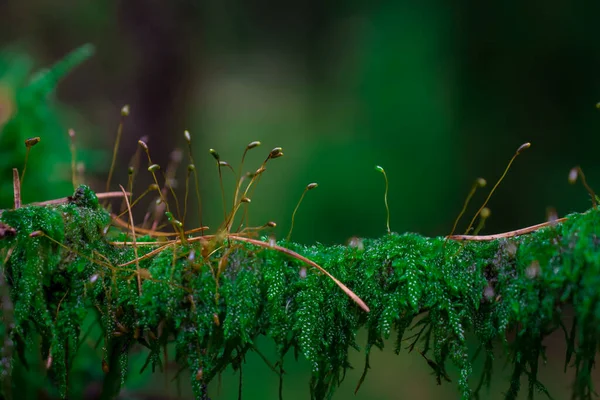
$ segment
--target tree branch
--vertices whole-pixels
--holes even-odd
[[[206,385],[229,365],[239,369],[246,352],[251,351],[258,336],[266,335],[275,342],[281,359],[291,349],[303,355],[312,365],[311,396],[325,399],[336,389],[348,365],[348,348],[357,347],[357,331],[367,329],[366,358],[372,346],[383,347],[384,339],[396,334],[396,351],[400,352],[407,328],[418,327],[409,350],[418,349],[439,380],[451,378],[445,369],[449,361],[459,368],[458,389],[464,399],[476,394],[470,388],[472,365],[465,334],[471,331],[489,358],[497,345],[505,345],[513,370],[507,397],[514,398],[519,392],[521,375],[530,379],[529,392],[545,389],[536,376],[539,358],[544,356],[543,338],[553,331],[564,328],[568,349],[565,360],[575,367],[574,397],[587,398],[592,391],[589,376],[600,337],[600,255],[599,251],[600,212],[595,209],[550,223],[488,238],[463,241],[424,237],[417,234],[388,234],[379,239],[365,239],[351,246],[304,246],[286,241],[273,246],[246,236],[208,235],[201,240],[180,241],[157,251],[143,242],[153,242],[160,247],[162,238],[136,237],[138,247],[114,245],[113,241],[127,242],[132,230],[118,227],[104,232],[112,220],[91,191],[83,186],[65,203],[5,210],[0,219],[4,235],[0,242],[4,272],[14,306],[14,327],[3,326],[16,341],[17,352],[37,334],[49,337],[41,352],[49,355],[60,394],[67,395],[67,349],[77,350],[81,325],[88,309],[95,309],[104,334],[104,368],[113,383],[104,387],[118,393],[128,352],[138,343],[148,348],[148,364],[165,364],[160,347],[174,341],[176,362],[192,371],[191,383],[198,399],[206,395]],[[364,312],[319,270],[305,268],[315,262],[369,305],[370,313]],[[560,314],[567,303],[574,309],[575,321],[570,331],[563,327]],[[505,332],[518,326],[515,341],[507,343]],[[486,362],[482,382],[489,382],[491,363]],[[136,270],[130,267],[138,252]],[[290,259],[290,251],[302,256]],[[459,235],[450,239],[468,239]]]

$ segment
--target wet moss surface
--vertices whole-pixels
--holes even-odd
[[[455,378],[461,398],[472,398],[490,381],[495,347],[505,347],[513,371],[505,396],[510,399],[525,390],[530,396],[545,389],[537,379],[538,363],[544,358],[543,338],[557,330],[563,330],[567,344],[566,364],[575,369],[574,398],[591,398],[593,391],[590,375],[600,335],[600,254],[599,249],[600,213],[594,209],[582,214],[571,214],[565,221],[522,236],[486,242],[460,242],[408,233],[361,240],[358,246],[304,246],[289,242],[277,243],[318,263],[350,288],[368,304],[370,312],[364,312],[329,279],[317,271],[280,252],[223,237],[212,242],[200,240],[166,246],[157,237],[137,236],[137,249],[113,243],[132,240],[127,230],[107,229],[112,219],[89,188],[80,187],[66,205],[32,206],[2,212],[0,220],[4,225],[0,242],[4,276],[11,298],[3,300],[1,375],[10,386],[11,357],[18,357],[41,335],[41,351],[60,396],[67,396],[68,371],[81,343],[83,319],[90,313],[95,313],[104,333],[104,395],[108,398],[117,394],[127,376],[128,351],[138,344],[147,348],[147,368],[162,368],[162,347],[175,342],[178,366],[192,370],[191,383],[197,398],[207,398],[206,385],[229,365],[239,369],[247,352],[256,350],[254,340],[263,334],[275,341],[281,359],[270,366],[280,374],[285,353],[293,352],[307,359],[312,367],[311,396],[318,399],[331,397],[349,367],[348,349],[359,348],[366,354],[365,375],[369,367],[369,349],[383,346],[384,340],[395,334],[397,354],[405,346],[422,353],[438,381],[448,380],[447,365],[454,364],[460,371]],[[472,332],[479,344],[478,356],[486,359],[482,377],[472,376],[473,352],[468,350],[465,335]],[[564,307],[572,307],[575,316],[568,327],[560,320]],[[357,343],[358,330],[368,330],[368,343]],[[515,340],[507,341],[506,331],[515,330]],[[522,376],[528,377],[528,388],[519,387]],[[140,261],[134,263],[136,250]]]

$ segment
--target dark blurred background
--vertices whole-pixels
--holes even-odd
[[[98,1],[0,0],[0,46],[30,55],[38,67],[49,65],[83,43],[94,43],[97,54],[67,77],[58,88],[56,109],[64,129],[75,128],[79,149],[92,151],[95,166],[85,178],[98,192],[104,188],[122,105],[130,104],[131,116],[126,120],[112,189],[127,181],[127,166],[141,136],[147,136],[153,161],[165,167],[174,148],[185,148],[184,129],[191,131],[203,198],[203,222],[216,228],[223,218],[217,168],[207,149],[212,148],[236,168],[246,144],[257,139],[264,144],[248,154],[246,167],[255,170],[272,147],[283,146],[285,157],[271,161],[252,199],[248,220],[253,226],[276,220],[278,238],[287,235],[293,210],[306,184],[318,181],[319,187],[308,194],[298,212],[292,239],[305,243],[344,243],[350,236],[376,237],[385,233],[384,180],[373,166],[384,166],[390,181],[391,228],[396,232],[414,231],[429,235],[448,234],[475,177],[486,177],[489,186],[477,195],[466,216],[473,214],[520,144],[531,141],[532,147],[520,156],[489,204],[492,213],[484,232],[495,233],[544,222],[548,207],[554,207],[560,216],[591,206],[584,187],[567,183],[569,168],[581,164],[591,186],[600,189],[600,164],[596,159],[600,116],[595,106],[600,97],[600,43],[598,35],[599,1],[525,2],[510,0],[498,3],[427,1],[368,2],[192,0]],[[393,356],[390,349],[373,360],[374,368],[356,399],[425,398],[455,398],[457,393],[452,385],[437,387],[420,355]],[[276,398],[277,378],[256,358],[250,359],[244,387],[249,398]],[[559,336],[549,346],[550,363],[542,378],[560,399],[569,393],[570,375],[562,375],[564,352]],[[308,366],[290,363],[286,385],[287,398],[307,398]],[[357,368],[340,390],[339,399],[350,396],[362,368],[362,355],[352,359]],[[236,376],[226,373],[217,399],[237,396]],[[491,398],[500,397],[511,371],[499,365]],[[34,182],[23,185],[26,197],[37,201]],[[147,175],[135,181],[138,195],[151,180]],[[179,195],[183,191],[186,161],[179,171]],[[229,194],[234,184],[233,175],[225,173],[224,182]],[[125,392],[131,393],[147,384],[147,378]],[[197,214],[187,223],[199,223]]]

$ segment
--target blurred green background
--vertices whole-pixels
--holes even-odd
[[[213,148],[236,168],[246,143],[259,139],[264,145],[248,154],[246,168],[256,169],[272,147],[283,146],[285,156],[270,163],[252,199],[248,217],[252,226],[277,221],[276,237],[284,237],[289,229],[291,214],[306,184],[318,181],[319,187],[307,195],[297,215],[293,239],[303,243],[344,243],[350,236],[375,237],[385,233],[384,180],[373,166],[384,166],[390,181],[391,230],[437,235],[448,234],[475,177],[488,179],[487,193],[519,145],[528,141],[533,145],[517,161],[489,204],[492,214],[484,232],[495,233],[544,222],[548,207],[554,207],[560,216],[590,207],[589,197],[582,187],[567,184],[569,168],[581,164],[591,186],[600,189],[600,164],[597,160],[600,113],[595,106],[600,97],[600,42],[596,34],[600,3],[591,1],[524,2],[511,0],[495,4],[470,1],[386,2],[259,1],[135,0],[118,2],[88,1],[9,0],[0,2],[0,46],[10,54],[27,54],[35,67],[48,66],[85,42],[95,44],[97,54],[67,77],[57,90],[51,129],[46,126],[40,145],[32,150],[38,173],[63,182],[70,182],[67,128],[76,129],[79,157],[86,165],[86,181],[100,192],[104,187],[122,105],[130,104],[112,187],[127,182],[127,169],[140,137],[147,136],[154,163],[166,166],[173,148],[185,148],[183,130],[191,131],[201,182],[204,223],[216,228],[223,216],[217,169],[207,150]],[[394,356],[389,348],[372,359],[373,368],[356,399],[455,398],[458,392],[451,384],[438,387],[419,354]],[[247,398],[276,398],[278,378],[256,357],[248,359],[243,389]],[[541,378],[558,398],[567,398],[571,376],[562,374],[564,352],[559,335],[549,342],[549,364]],[[289,361],[285,386],[286,399],[308,398],[308,365]],[[162,379],[136,378],[133,373],[123,398],[161,398]],[[70,185],[57,184],[53,193],[39,191],[40,181],[30,180],[24,184],[24,201],[34,201],[69,195]],[[236,398],[237,376],[225,372],[221,390],[211,385],[213,398]],[[351,358],[357,369],[349,374],[337,397],[349,398],[362,368],[362,355]],[[500,398],[511,371],[499,363],[492,398]],[[0,99],[0,126],[10,110],[10,92]],[[138,194],[150,183],[149,175],[135,181]],[[481,191],[468,211],[471,216],[485,197]],[[229,194],[235,182],[232,174],[223,175]],[[178,193],[182,195],[185,172],[181,166]],[[99,362],[89,365],[95,375],[101,376]],[[0,75],[0,84],[10,88],[10,81]],[[149,382],[159,386],[149,391]]]

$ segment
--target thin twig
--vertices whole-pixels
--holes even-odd
[[[18,170],[17,168],[13,168],[13,180],[14,202],[14,208],[17,209],[21,207],[21,187],[19,175]]]
[[[278,251],[307,264],[317,269],[323,273],[336,283],[346,294],[366,312],[370,311],[369,307],[365,304],[363,300],[336,278],[323,268],[311,260],[293,251],[281,246],[268,244],[269,243],[254,239],[233,235],[229,235],[228,238],[237,241],[253,244],[261,247]]]
[[[134,225],[133,217],[129,201],[128,195],[122,185],[119,185],[123,194],[124,199],[125,199],[128,211],[133,242],[133,247],[136,267],[138,288],[139,295],[141,296],[142,292],[141,285],[141,280],[139,262],[137,249],[136,236],[135,232]]]
[[[158,237],[165,237],[178,236],[182,233],[178,232],[160,232],[142,228],[136,226],[135,228],[136,233]],[[130,229],[130,224],[129,224],[121,219],[115,214],[111,214],[112,219],[115,224],[125,228]],[[204,231],[210,228],[206,226],[202,226],[204,227],[200,227],[185,231],[184,230],[184,234],[187,235],[195,233]]]
[[[71,201],[71,197],[66,197],[50,200],[39,202],[30,203],[26,205],[20,205],[20,187],[19,185],[19,207],[14,207],[16,208],[32,206],[41,206],[58,205],[67,203]],[[98,199],[114,198],[123,197],[123,193],[119,191],[110,192],[98,193],[96,195]],[[6,210],[0,209],[0,215]],[[125,193],[129,196],[131,194],[128,192]],[[16,194],[15,197],[16,200]]]
[[[447,237],[447,239],[459,241],[489,241],[519,236],[531,233],[545,227],[552,226],[558,223],[561,223],[567,220],[567,218],[561,218],[556,220],[546,222],[528,227],[515,230],[503,233],[490,235],[452,235]]]

